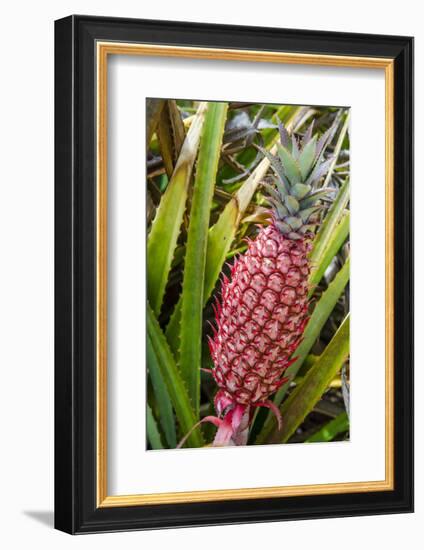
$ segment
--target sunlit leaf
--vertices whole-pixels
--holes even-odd
[[[147,281],[148,299],[156,315],[160,313],[162,302],[177,241],[185,209],[190,178],[196,157],[205,115],[207,103],[201,103],[197,112],[196,119],[192,124],[185,140],[171,179],[161,200],[148,237],[147,248]]]
[[[189,394],[197,417],[199,412],[200,392],[200,371],[205,272],[206,254],[208,235],[210,212],[224,129],[228,105],[224,103],[212,102],[208,106],[199,151],[192,199],[184,268],[182,299],[182,311],[181,320],[179,365],[181,374],[187,385]]]
[[[196,422],[196,417],[185,385],[182,379],[169,346],[152,309],[147,302],[147,345],[150,349],[148,354],[154,354],[163,379],[164,380],[183,434],[188,433],[192,428]],[[193,431],[187,441],[191,447],[201,447],[204,443],[199,427]]]

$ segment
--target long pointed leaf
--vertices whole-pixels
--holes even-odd
[[[149,405],[147,405],[147,433],[149,441],[151,445],[152,449],[163,449],[163,446],[157,424],[151,409]]]
[[[350,212],[345,210],[338,224],[335,228],[325,248],[320,255],[319,260],[318,258],[312,268],[309,281],[311,287],[309,295],[312,295],[316,285],[319,283],[327,268],[330,264],[332,260],[348,237],[350,226]]]
[[[297,183],[302,182],[302,177],[299,164],[293,157],[291,153],[281,144],[277,143],[277,149],[284,171],[290,182],[292,186]]]
[[[302,181],[306,181],[305,180],[311,169],[315,158],[317,137],[315,135],[306,145],[303,150],[299,157],[298,161],[302,177]]]
[[[172,405],[166,385],[163,379],[161,371],[155,353],[151,346],[147,346],[147,354],[148,370],[154,393],[158,403],[160,403],[160,410],[158,414],[160,423],[167,442],[170,448],[175,448],[177,444],[175,425],[175,423]]]
[[[328,183],[329,183],[333,173],[335,165],[336,165],[344,139],[348,130],[350,118],[350,112],[348,109],[344,122],[337,140],[335,148],[333,153],[332,162],[331,162],[325,179],[322,187],[326,187]]]
[[[160,313],[161,306],[177,241],[185,209],[189,183],[192,170],[196,156],[205,115],[207,103],[201,103],[197,112],[196,119],[192,124],[185,140],[171,179],[158,207],[148,238],[147,249],[147,281],[148,299],[156,315]]]
[[[198,417],[200,402],[200,375],[202,328],[202,317],[204,298],[204,279],[210,212],[223,135],[227,112],[228,103],[209,103],[205,119],[203,132],[201,140],[192,199],[183,278],[179,365],[182,377],[186,383],[196,416]]]
[[[290,395],[281,408],[281,412],[283,419],[282,431],[276,431],[271,438],[272,442],[286,442],[311,411],[344,363],[349,355],[349,313],[322,354],[313,366],[308,372],[302,382]]]
[[[307,184],[311,184],[329,171],[330,171],[330,178],[340,150],[340,147],[330,158],[323,162],[322,162],[325,151],[327,147],[332,141],[340,124],[343,112],[341,109],[337,114],[331,126],[321,137],[317,142],[316,151],[316,163],[306,182]],[[325,180],[325,184],[330,180],[326,178]],[[347,126],[342,131],[346,132]],[[343,134],[343,140],[345,135]]]
[[[151,348],[149,353],[154,353],[163,378],[164,380],[183,434],[188,433],[192,428],[196,422],[196,417],[194,413],[186,387],[182,379],[167,341],[161,329],[153,311],[148,302],[147,305],[147,345]],[[191,434],[188,439],[191,447],[199,447],[205,444],[199,428],[196,428]]]

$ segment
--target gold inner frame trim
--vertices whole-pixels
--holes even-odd
[[[349,493],[394,490],[394,485],[394,270],[394,159],[393,155],[394,133],[394,60],[389,58],[358,57],[227,49],[171,46],[131,43],[98,41],[96,45],[97,69],[97,227],[97,385],[97,507],[114,507],[230,500]],[[386,316],[385,437],[385,480],[373,481],[234,489],[109,496],[107,492],[107,63],[109,55],[130,55],[258,62],[358,68],[385,69],[385,115],[386,137],[385,175],[386,185],[385,203],[386,223],[385,231],[386,299]]]

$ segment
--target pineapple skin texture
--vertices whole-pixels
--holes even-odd
[[[236,259],[231,270],[231,279],[223,277],[221,302],[216,302],[216,328],[209,344],[214,365],[213,375],[218,386],[233,402],[245,405],[253,405],[265,402],[285,381],[284,372],[293,361],[291,357],[301,340],[308,317],[308,280],[310,269],[308,256],[311,246],[311,239],[308,235],[293,239],[282,234],[273,221],[269,226],[261,228],[255,240],[249,242],[247,251]]]

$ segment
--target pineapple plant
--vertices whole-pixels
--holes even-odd
[[[297,359],[292,357],[301,340],[309,315],[309,285],[310,263],[308,258],[321,204],[321,200],[330,190],[317,187],[333,159],[323,160],[324,151],[334,135],[331,127],[319,140],[317,135],[312,135],[314,122],[312,122],[300,143],[293,134],[291,139],[285,127],[279,123],[280,140],[276,156],[262,149],[263,153],[269,160],[273,173],[272,179],[263,184],[269,208],[269,225],[261,225],[255,240],[249,240],[246,252],[237,257],[231,267],[230,277],[222,276],[221,301],[216,297],[213,336],[208,338],[210,351],[214,366],[212,372],[219,389],[215,398],[215,407],[219,417],[206,417],[203,421],[212,422],[219,428],[213,445],[246,445],[249,425],[254,407],[269,407],[276,416],[280,428],[282,423],[280,412],[269,399],[288,379],[284,372]]]

